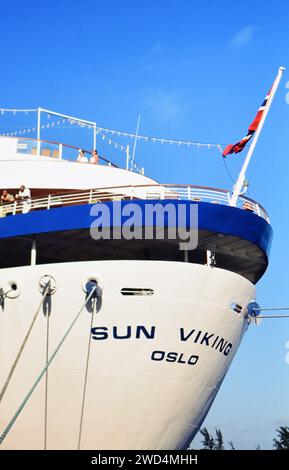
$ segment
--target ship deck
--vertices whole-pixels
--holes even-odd
[[[126,259],[184,261],[201,264],[207,264],[207,251],[214,252],[217,267],[233,271],[256,283],[266,270],[272,235],[272,229],[265,209],[254,201],[243,196],[239,200],[239,207],[230,207],[230,195],[228,191],[212,188],[193,186],[154,184],[150,185],[115,187],[78,192],[73,191],[68,194],[49,194],[42,198],[32,199],[31,212],[22,215],[22,205],[17,203],[4,206],[4,210],[13,214],[0,219],[0,261],[2,268],[30,264],[31,241],[37,241],[37,264],[94,260]],[[117,204],[122,208],[132,203],[138,207],[143,217],[149,204],[159,204],[164,208],[169,204],[178,212],[180,205],[185,205],[187,211],[193,204],[198,210],[198,243],[196,248],[184,254],[179,248],[179,240],[178,235],[174,241],[168,237],[169,222],[165,216],[164,220],[165,230],[163,239],[134,239],[128,240],[123,237],[99,240],[94,240],[91,236],[90,230],[93,220],[91,209],[104,204],[111,210]],[[106,228],[113,230],[115,224],[114,220],[108,220]],[[138,225],[145,227],[145,220],[141,215]],[[121,224],[126,219],[122,215]]]

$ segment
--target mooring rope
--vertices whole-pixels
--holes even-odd
[[[94,287],[89,294],[84,303],[78,312],[64,335],[53,353],[50,357],[47,363],[40,373],[36,380],[23,400],[1,435],[0,438],[0,445],[1,445],[14,424],[20,414],[29,400],[34,391],[44,375],[66,339],[83,310],[86,305],[92,297],[96,290],[96,287]]]
[[[93,326],[93,324],[95,309],[96,301],[95,304],[93,308],[93,312],[91,316],[90,329],[89,327],[88,345],[86,362],[85,373],[83,391],[82,402],[81,413],[79,430],[78,443],[77,450],[80,450],[81,441],[83,424],[84,409],[85,405],[86,392],[87,384],[88,372],[90,355],[91,343],[91,330]]]
[[[48,370],[47,368],[45,375],[45,394],[44,415],[44,450],[48,449],[47,448],[47,427],[48,407]],[[50,330],[49,326],[50,313],[48,309],[47,308],[46,316],[47,314],[46,323],[46,365],[47,365],[49,358],[49,330]]]
[[[25,346],[27,342],[34,325],[43,304],[45,300],[47,295],[49,294],[50,282],[51,281],[49,281],[43,290],[43,297],[38,307],[30,325],[22,343],[14,362],[11,367],[6,380],[1,390],[0,395],[0,404],[4,396],[8,386],[11,380],[17,365],[19,361]]]

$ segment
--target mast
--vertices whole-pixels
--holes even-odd
[[[279,67],[279,69],[275,81],[274,81],[270,95],[269,100],[263,114],[258,127],[254,135],[252,144],[250,146],[236,183],[234,187],[231,199],[231,206],[236,206],[237,202],[239,196],[245,180],[246,175],[246,171],[250,162],[253,153],[257,143],[259,136],[261,132],[267,115],[273,100],[275,94],[281,79],[283,73],[286,67]]]

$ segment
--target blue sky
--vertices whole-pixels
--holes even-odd
[[[289,5],[287,1],[276,0],[271,8],[259,1],[232,2],[227,0],[159,0],[138,2],[130,0],[104,2],[84,0],[80,2],[50,0],[49,2],[15,1],[2,3],[0,21],[0,54],[1,60],[0,85],[0,107],[44,107],[95,121],[101,126],[130,131],[135,130],[138,113],[141,114],[140,132],[144,134],[203,142],[234,143],[245,135],[247,128],[274,79],[280,64],[289,69]],[[248,332],[205,424],[212,430],[216,427],[223,429],[226,440],[233,440],[237,448],[254,448],[258,443],[263,448],[270,448],[276,426],[289,424],[289,364],[285,363],[286,343],[289,339],[289,320],[264,320],[261,326]],[[288,199],[289,151],[289,105],[286,101],[288,75],[286,71],[269,114],[247,175],[250,182],[250,196],[264,205],[269,213],[274,231],[274,238],[269,270],[258,285],[258,301],[264,306],[289,306]],[[139,166],[145,166],[146,174],[162,182],[199,184],[230,188],[231,184],[218,150],[201,150],[155,144],[138,143],[136,159]],[[43,132],[43,138],[57,138],[80,147],[91,146],[87,130],[82,132],[60,129],[56,136],[48,130]],[[0,131],[7,132],[15,127],[30,125],[29,117],[21,120],[17,117],[6,120],[0,114]],[[99,141],[99,152],[120,163],[124,161],[123,155]],[[244,157],[244,153],[228,158],[228,165],[233,176],[237,175]]]

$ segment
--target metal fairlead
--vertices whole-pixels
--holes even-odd
[[[41,277],[39,281],[39,289],[42,294],[47,285],[49,285],[47,293],[48,295],[52,295],[56,292],[57,288],[56,285],[56,281],[54,277],[50,275],[45,275]]]

